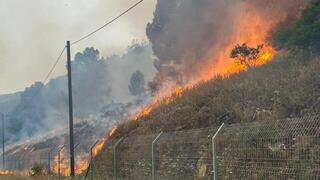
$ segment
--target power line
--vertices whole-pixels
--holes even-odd
[[[145,0],[141,0],[139,1],[130,7],[119,15],[108,22],[102,26],[90,33],[86,35],[72,43],[71,42],[71,46],[78,43],[83,40],[91,36],[99,31],[112,23],[124,15],[137,6]]]
[[[52,66],[50,70],[42,82],[44,84],[45,84],[53,72],[59,62],[60,61],[63,54],[66,48],[65,45],[64,47],[59,55],[56,60],[53,66]],[[29,100],[30,103],[35,97],[35,96],[39,94],[42,88],[39,88],[31,97]]]
[[[71,42],[71,46],[78,43],[83,40],[91,36],[107,26],[114,22],[121,17],[130,11],[144,1],[145,0],[141,0],[136,3],[120,14],[116,17],[111,20],[92,32],[84,36],[76,41],[72,43]],[[51,68],[47,75],[45,77],[42,83],[45,84],[48,80],[55,69],[57,65],[61,59],[62,56],[66,49],[66,47],[64,47],[59,55],[56,60],[54,64]],[[30,99],[31,100],[40,92],[40,88]]]
[[[59,62],[66,48],[65,46],[63,49],[56,60],[54,64],[47,75],[43,81],[43,84],[45,84],[49,78]]]

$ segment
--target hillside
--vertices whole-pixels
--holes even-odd
[[[117,140],[123,137],[127,137],[118,150],[116,154],[121,154],[118,160],[125,164],[120,164],[128,168],[121,170],[121,177],[128,178],[147,179],[150,176],[144,176],[150,172],[150,145],[153,139],[162,131],[174,135],[171,137],[163,137],[162,143],[166,144],[166,141],[174,143],[178,143],[172,151],[174,152],[178,151],[181,156],[193,157],[195,156],[201,158],[198,154],[202,146],[199,136],[194,134],[190,136],[183,134],[183,131],[209,127],[215,129],[224,122],[228,124],[252,122],[268,122],[272,124],[275,120],[303,116],[317,113],[320,108],[320,59],[316,58],[307,63],[302,62],[300,58],[286,57],[281,57],[262,67],[228,77],[224,79],[218,77],[193,89],[187,91],[180,97],[175,97],[174,101],[168,104],[157,107],[148,115],[136,121],[130,121],[119,126],[117,130],[107,142],[104,149],[95,159],[92,166],[94,177],[112,177],[113,154],[113,148]],[[212,137],[212,130],[211,133],[204,131],[200,137],[206,139]],[[162,155],[173,156],[165,151],[167,146],[160,144],[161,152],[166,152]],[[180,174],[192,173],[189,171]],[[171,168],[176,169],[174,164]],[[176,134],[171,131],[178,131]],[[182,131],[181,136],[177,136]],[[207,148],[210,149],[210,143]],[[268,142],[266,139],[264,143]]]
[[[295,117],[313,113],[320,109],[320,75],[319,71],[320,65],[320,60],[317,58],[305,64],[300,58],[296,59],[292,57],[284,57],[276,59],[271,63],[259,68],[233,75],[227,78],[218,77],[195,88],[185,91],[181,97],[176,97],[172,103],[161,105],[153,110],[148,116],[143,117],[137,121],[131,121],[119,127],[117,133],[122,135],[127,134],[141,134],[154,133],[162,131],[182,130],[212,126],[217,126],[224,122],[229,124],[232,123],[241,123],[257,121],[264,121],[278,119],[282,119],[288,117]]]
[[[156,0],[156,8],[151,22],[146,25],[146,37],[150,41],[134,41],[122,55],[112,55],[104,58],[96,48],[87,48],[82,52],[76,53],[72,62],[74,109],[75,170],[77,177],[89,176],[93,179],[188,179],[192,180],[219,179],[320,179],[320,4],[320,0],[249,0],[243,1],[207,0]],[[20,93],[0,96],[0,110],[7,113],[5,121],[5,135],[6,147],[4,168],[26,174],[39,163],[48,176],[67,176],[71,173],[69,150],[66,75],[51,79],[48,83],[37,82]]]
[[[279,24],[275,30],[270,33],[272,43],[278,50],[277,56],[269,63],[261,67],[251,68],[247,71],[243,71],[229,76],[217,76],[208,81],[199,84],[192,88],[187,89],[180,95],[173,95],[173,101],[160,103],[149,115],[143,117],[137,121],[130,121],[119,126],[116,134],[120,135],[156,133],[162,131],[182,130],[212,126],[218,126],[224,122],[229,124],[271,120],[302,116],[308,114],[313,114],[320,109],[320,78],[319,69],[320,65],[319,54],[319,44],[317,40],[320,36],[320,27],[319,18],[314,18],[320,16],[320,0],[314,0],[302,11],[300,19],[293,22],[289,20]]]
[[[308,115],[317,114],[320,108],[320,72],[319,43],[314,41],[320,37],[319,26],[319,18],[320,1],[316,0],[311,2],[305,10],[298,22],[284,23],[287,28],[283,28],[283,24],[279,24],[279,28],[273,35],[273,45],[278,48],[278,55],[270,62],[263,66],[255,68],[228,76],[218,76],[208,81],[199,84],[192,88],[185,90],[181,95],[177,94],[172,96],[173,101],[168,102],[164,101],[158,105],[148,114],[136,120],[129,121],[118,126],[116,131],[112,134],[101,153],[95,159],[92,166],[92,175],[96,177],[108,177],[112,176],[112,165],[113,159],[112,152],[112,146],[116,141],[122,137],[133,137],[139,135],[144,135],[144,141],[148,142],[157,134],[161,132],[169,132],[211,127],[215,129],[223,123],[229,124],[257,122],[273,122],[276,120],[299,117]],[[128,176],[121,174],[123,178],[138,177],[136,173],[141,171],[141,167],[151,168],[141,160],[131,164],[130,158],[138,159],[147,156],[148,150],[143,150],[145,146],[134,145],[135,141],[131,142],[124,142],[125,145],[118,150],[123,156],[117,157],[120,159],[128,159],[126,172]],[[189,149],[198,148],[191,145],[183,148]],[[140,173],[140,179],[148,178]],[[104,172],[106,168],[110,168],[110,171]],[[318,148],[309,151],[314,151],[318,152]],[[305,37],[300,34],[307,34]]]

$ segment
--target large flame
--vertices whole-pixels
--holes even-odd
[[[266,64],[274,58],[276,52],[272,46],[268,43],[268,35],[273,28],[285,18],[285,13],[268,17],[268,19],[265,19],[264,14],[255,8],[251,7],[249,3],[243,2],[241,6],[242,11],[235,18],[234,33],[225,35],[229,37],[222,37],[222,40],[217,48],[216,46],[206,54],[204,61],[198,61],[203,62],[201,74],[191,79],[185,84],[179,86],[175,85],[165,87],[155,95],[150,104],[139,109],[136,113],[132,115],[131,120],[135,121],[149,115],[154,109],[158,105],[171,103],[176,98],[181,96],[186,89],[190,89],[199,84],[207,81],[218,75],[223,77],[227,77],[233,74],[248,70],[247,66],[239,64],[234,60],[230,58],[230,54],[235,45],[245,43],[251,47],[256,47],[262,43],[264,46],[261,51],[258,58],[254,61],[250,62],[250,67],[257,67]],[[102,148],[109,137],[113,136],[117,129],[116,127],[110,130],[107,139],[103,139],[95,146],[93,155],[96,156]]]
[[[265,19],[264,15],[254,8],[250,6],[250,4],[244,2],[240,8],[243,9],[235,19],[235,29],[232,35],[224,38],[226,42],[224,42],[224,46],[222,45],[218,53],[215,51],[208,53],[207,57],[207,62],[203,67],[203,73],[201,74],[201,78],[196,80],[196,82],[191,82],[194,83],[201,82],[209,80],[216,75],[228,76],[235,73],[248,70],[246,66],[237,63],[232,59],[230,57],[230,53],[236,44],[241,44],[245,43],[252,47],[256,47],[257,45],[264,44],[264,48],[262,50],[259,57],[256,61],[252,62],[251,66],[255,67],[263,65],[272,60],[276,52],[273,47],[269,44],[268,40],[268,36],[270,32],[284,17],[271,16],[269,19]],[[213,64],[212,62],[218,62]]]
[[[180,97],[185,89],[193,88],[197,84],[205,82],[213,78],[214,76],[219,75],[226,77],[239,72],[248,70],[247,66],[239,64],[234,60],[230,58],[230,54],[235,45],[246,43],[251,47],[255,47],[263,43],[264,46],[261,51],[258,58],[254,61],[250,62],[250,67],[257,67],[265,64],[272,60],[276,52],[273,47],[269,44],[268,39],[269,32],[285,17],[272,16],[273,18],[265,20],[263,14],[251,7],[250,4],[244,2],[241,7],[244,10],[235,18],[235,29],[233,35],[226,35],[229,37],[222,37],[223,41],[217,51],[217,47],[213,48],[213,50],[208,52],[202,68],[200,76],[195,77],[187,83],[182,86],[176,86],[171,88],[165,87],[166,90],[160,91],[153,99],[149,105],[143,108],[139,109],[137,113],[132,116],[132,120],[138,120],[142,117],[149,115],[156,106],[162,103],[169,103],[173,101],[175,97]]]
[[[65,149],[63,148],[60,153],[60,164],[59,161],[59,155],[54,156],[54,165],[52,169],[52,172],[56,174],[59,174],[59,167],[60,169],[60,175],[63,176],[69,176],[71,171],[69,158],[68,160],[65,155]],[[81,156],[81,158],[75,160],[75,174],[79,175],[80,174],[81,174],[87,169],[89,165],[88,158]]]

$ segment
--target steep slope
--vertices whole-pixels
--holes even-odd
[[[276,60],[262,67],[238,74],[225,79],[218,77],[195,88],[186,91],[179,97],[175,97],[175,100],[168,104],[164,104],[157,107],[148,115],[143,117],[136,121],[130,121],[120,125],[108,140],[104,149],[94,160],[91,173],[95,177],[113,177],[113,148],[116,142],[122,137],[128,137],[117,150],[118,160],[125,164],[120,165],[127,167],[121,169],[123,177],[135,179],[147,179],[150,172],[150,145],[155,136],[162,131],[165,132],[188,130],[210,127],[214,129],[224,122],[228,124],[237,123],[254,122],[258,121],[263,122],[273,122],[276,120],[291,117],[297,117],[317,113],[320,108],[320,59],[316,58],[305,64],[300,58],[284,57]],[[201,152],[201,147],[194,138],[192,142],[186,146],[174,146],[176,152],[180,148],[184,148],[184,153],[195,149],[196,152]],[[130,137],[134,137],[144,135],[140,138],[136,139]],[[162,153],[162,159],[168,154]],[[161,145],[162,152],[164,150],[165,146]],[[171,140],[172,136],[164,139]],[[212,135],[212,132],[207,135]],[[191,139],[192,136],[186,139]]]
[[[118,126],[117,129],[110,134],[104,149],[94,160],[92,164],[92,175],[99,177],[112,177],[113,173],[105,170],[109,168],[112,172],[113,152],[112,147],[116,141],[122,137],[130,137],[138,135],[146,135],[146,142],[150,142],[149,138],[160,132],[178,131],[209,127],[215,128],[224,122],[228,124],[252,122],[269,122],[280,119],[315,114],[320,110],[320,59],[315,52],[315,48],[305,48],[301,47],[301,40],[304,47],[309,43],[308,47],[318,47],[312,40],[318,37],[320,33],[313,33],[305,37],[300,38],[299,42],[290,40],[295,33],[302,29],[300,33],[304,33],[302,26],[312,32],[312,27],[318,27],[318,21],[311,21],[306,16],[310,15],[309,11],[319,12],[319,0],[314,0],[304,12],[298,23],[290,23],[290,27],[289,32],[282,29],[278,32],[275,32],[274,43],[275,47],[279,47],[279,53],[272,61],[262,67],[254,68],[235,74],[226,77],[218,76],[206,82],[200,84],[181,93],[177,93],[171,96],[170,101],[165,100],[154,107],[150,113],[147,113],[136,120],[131,120]],[[125,146],[119,149],[117,153],[128,156],[135,154],[135,159],[141,158],[149,152],[143,150],[144,146],[139,147],[134,145],[135,142],[126,142],[130,146]],[[136,174],[141,171],[141,164],[131,164],[128,162],[126,171],[131,175],[140,175],[143,180],[144,174]],[[197,148],[191,145],[187,149]],[[149,164],[145,169],[150,169]],[[308,26],[313,23],[315,26]],[[136,163],[145,163],[140,161]],[[289,39],[289,43],[285,41]],[[125,158],[121,156],[120,159]]]
[[[175,97],[174,101],[168,104],[163,104],[156,108],[148,115],[143,117],[137,121],[130,121],[118,127],[117,135],[140,134],[153,133],[161,131],[167,131],[198,128],[213,126],[219,126],[222,122],[229,123],[240,123],[256,121],[262,121],[278,119],[289,117],[301,116],[307,114],[313,113],[320,109],[320,61],[318,57],[305,64],[300,58],[296,59],[292,57],[283,57],[275,60],[271,63],[259,68],[233,75],[227,78],[218,77],[206,83],[200,84],[198,87],[185,91],[181,97]]]

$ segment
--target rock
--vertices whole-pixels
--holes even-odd
[[[207,106],[202,106],[199,112],[204,113],[210,113],[211,109]]]

